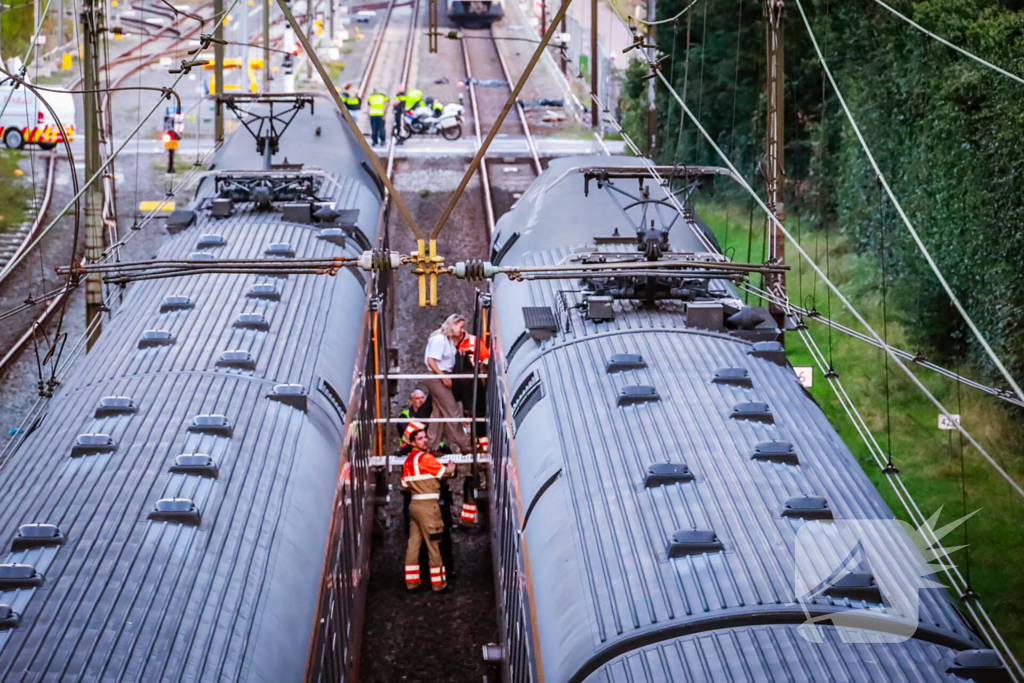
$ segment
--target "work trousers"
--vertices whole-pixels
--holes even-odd
[[[371,126],[372,144],[377,146],[379,138],[379,144],[384,144],[386,140],[384,117],[383,115],[371,115],[370,118]]]
[[[431,500],[412,500],[409,509],[410,518],[409,537],[405,562],[405,571],[406,585],[408,589],[417,588],[421,582],[420,576],[419,555],[421,544],[427,544],[432,589],[438,592],[446,587],[446,576],[440,548],[440,541],[443,535],[444,527],[438,500]]]
[[[428,445],[426,451],[436,453],[444,435],[445,442],[458,448],[460,453],[468,453],[472,451],[469,436],[463,431],[461,423],[453,422],[432,422],[427,424]],[[445,387],[438,375],[438,379],[428,379],[424,382],[429,392],[432,403],[432,409],[431,418],[463,418],[463,411],[460,404],[456,401],[451,388]]]

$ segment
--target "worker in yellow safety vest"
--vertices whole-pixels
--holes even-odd
[[[379,145],[384,145],[386,141],[386,137],[384,119],[386,108],[389,98],[378,92],[374,92],[368,99],[372,144],[377,146],[379,138]]]
[[[411,89],[404,95],[405,109],[407,111],[413,111],[422,102],[423,94],[421,90],[417,89]]]
[[[360,117],[361,99],[353,89],[352,84],[346,84],[340,93],[341,99],[353,120],[358,124]]]

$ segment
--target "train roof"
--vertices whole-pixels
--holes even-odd
[[[0,600],[20,616],[20,625],[0,629],[0,677],[4,680],[300,680],[305,670],[339,468],[345,405],[352,383],[364,297],[361,275],[344,269],[335,276],[210,274],[138,282],[129,289],[97,341],[46,406],[46,413],[0,472],[0,540],[10,549],[3,563],[33,565],[40,585],[8,576],[13,570],[0,568]],[[227,258],[264,258],[269,244],[286,242],[299,258],[360,253],[354,238],[343,247],[319,237],[318,226],[285,222],[280,212],[256,212],[249,203],[235,203],[233,216],[212,218],[213,178],[205,179],[193,204],[194,223],[163,243],[158,259],[187,259],[196,251]],[[314,120],[337,139],[332,153],[322,152],[321,197],[359,213],[358,225],[369,240],[374,238],[380,197],[332,113]],[[240,170],[260,167],[252,142],[243,132],[232,137],[216,160],[216,167]],[[56,525],[62,541],[23,539],[18,527],[36,523]],[[294,128],[281,143],[301,150],[316,142],[313,131]],[[277,384],[300,384],[305,398],[276,391]]]
[[[843,539],[834,520],[891,520],[894,516],[779,350],[726,331],[688,326],[686,302],[615,300],[613,321],[587,320],[580,305],[584,298],[576,279],[520,283],[501,280],[494,285],[494,306],[511,405],[526,554],[538,633],[534,633],[539,665],[548,681],[633,680],[617,673],[643,659],[698,654],[721,681],[746,659],[757,658],[774,673],[774,661],[815,657],[819,664],[792,680],[821,680],[817,673],[833,665],[863,671],[870,680],[918,680],[886,661],[894,656],[932,661],[926,680],[934,678],[938,660],[961,648],[984,647],[943,589],[925,589],[918,572],[922,558],[897,533],[873,529],[872,550],[861,565],[882,583],[883,577],[922,588],[916,639],[902,644],[855,646],[833,640],[816,645],[794,641],[797,626],[812,615],[866,608],[884,631],[895,610],[875,597],[817,597],[799,604],[793,579],[798,533],[806,535],[809,561],[826,572],[842,558]],[[521,233],[501,264],[554,265],[595,246],[594,238],[610,235],[621,214],[610,194],[591,190],[585,199],[582,167],[595,165],[592,159],[554,161],[541,179],[499,223],[498,249],[513,231]],[[669,236],[674,250],[701,250],[696,220],[693,231],[678,225]],[[543,311],[557,323],[549,340],[530,331]],[[681,670],[672,676],[640,675],[635,680],[689,680]],[[736,678],[777,681],[778,673],[748,674]],[[603,245],[601,250],[635,251],[635,245]],[[634,160],[600,160],[605,164],[635,167]]]

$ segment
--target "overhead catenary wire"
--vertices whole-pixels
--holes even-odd
[[[636,22],[648,26],[661,25],[675,22],[690,10],[694,6],[701,0],[692,0],[682,11],[670,18],[662,20],[652,21],[646,21],[637,17],[632,17]],[[614,7],[612,3],[608,4]]]
[[[872,0],[877,4],[931,38],[984,66],[997,72],[1011,79],[1020,84],[1024,85],[1024,79],[960,47],[923,27],[881,0]]]
[[[847,307],[857,320],[893,359],[899,367],[939,410],[942,414],[952,421],[951,414],[923,383],[883,340],[833,282],[828,279],[799,243],[795,241],[792,235],[767,207],[746,181],[738,173],[732,163],[691,111],[687,107],[687,113],[693,120],[695,125],[719,157],[724,161],[744,190],[751,196],[768,218],[809,264],[842,304]],[[979,442],[959,424],[955,426],[1009,484],[1014,491],[1024,500],[1024,490],[995,460]],[[681,103],[679,96],[661,72],[657,72],[658,77],[663,81],[671,94]]]
[[[953,304],[989,357],[1020,399],[1024,402],[1024,392],[1009,372],[955,294],[900,204],[869,148],[839,88],[820,48],[800,0],[795,1],[818,58],[845,114],[878,179],[907,229]]]

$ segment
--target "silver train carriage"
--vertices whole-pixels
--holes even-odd
[[[764,308],[746,307],[724,279],[579,278],[495,283],[489,395],[492,541],[500,619],[502,679],[508,683],[679,683],[699,681],[1009,681],[997,655],[982,642],[944,588],[916,587],[918,554],[888,528],[873,534],[870,552],[811,592],[793,581],[798,562],[825,573],[842,564],[845,520],[892,520],[893,514],[788,364],[773,320]],[[705,254],[719,249],[698,216],[678,217],[659,184],[639,182],[646,173],[636,159],[557,159],[497,225],[490,259],[504,266],[588,263],[637,257],[640,228],[663,260],[681,252]],[[894,577],[920,598],[913,616],[895,607],[886,588]]]
[[[448,0],[447,5],[449,18],[458,25],[467,28],[485,28],[504,17],[504,0]]]
[[[0,569],[0,681],[285,681],[338,680],[357,657],[361,592],[366,563],[368,453],[364,435],[346,436],[346,425],[366,399],[352,381],[369,335],[364,312],[376,284],[357,271],[343,270],[335,276],[214,273],[132,284],[88,354],[78,362],[6,462],[0,477],[0,529],[5,547]],[[261,160],[244,132],[230,138],[187,209],[173,212],[158,259],[281,259],[359,254],[377,239],[382,196],[357,145],[331,111],[284,135],[290,156],[308,164],[260,176]],[[309,189],[291,216],[277,208],[258,210],[243,195],[273,175],[279,187]],[[340,213],[333,223],[312,223],[301,215],[311,196]],[[319,125],[334,142],[326,147],[312,131]]]

